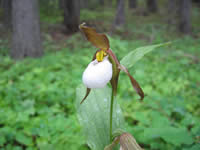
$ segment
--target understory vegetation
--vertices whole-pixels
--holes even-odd
[[[117,100],[120,104],[124,114],[126,123],[126,130],[134,136],[139,144],[146,150],[200,150],[200,80],[200,23],[197,14],[198,8],[194,8],[193,13],[193,34],[186,36],[177,33],[175,27],[171,27],[166,24],[166,18],[161,18],[159,14],[146,16],[141,16],[140,12],[128,12],[128,22],[125,28],[120,28],[116,31],[110,32],[113,20],[114,10],[106,9],[101,14],[98,10],[82,10],[81,15],[81,20],[92,26],[96,27],[99,31],[108,34],[110,42],[111,48],[120,59],[132,50],[138,47],[153,44],[157,44],[172,41],[171,45],[157,49],[147,55],[140,61],[135,64],[129,71],[140,84],[146,96],[142,102],[132,88],[125,74],[121,73],[119,82]],[[75,108],[76,87],[82,83],[82,74],[96,49],[82,37],[81,33],[70,35],[64,34],[59,24],[60,18],[56,16],[49,18],[43,14],[41,16],[41,22],[43,34],[43,46],[45,50],[45,56],[41,58],[35,59],[28,58],[22,61],[14,61],[8,56],[9,46],[9,38],[0,39],[0,149],[5,150],[34,150],[38,149],[45,150],[61,150],[66,148],[70,150],[89,150],[77,118]]]

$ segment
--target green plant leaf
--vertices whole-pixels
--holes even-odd
[[[31,137],[25,135],[21,133],[19,133],[16,135],[16,139],[19,143],[29,146],[33,144],[32,141]]]
[[[191,146],[193,147],[187,148],[182,149],[184,150],[199,150],[200,148],[200,144],[199,143],[197,144]]]
[[[78,118],[83,128],[84,133],[86,137],[88,145],[89,145],[92,150],[103,150],[106,146],[110,144],[109,137],[109,117],[110,107],[111,89],[107,87],[100,89],[93,89],[85,102],[84,103],[80,105],[80,103],[85,93],[85,87],[81,86],[77,88],[76,93],[76,105],[78,113]],[[120,128],[123,128],[124,122],[122,112],[116,100],[114,101],[113,112],[113,131],[114,131]]]
[[[122,60],[119,62],[128,69],[129,68],[130,68],[138,61],[146,54],[156,49],[157,48],[167,45],[171,44],[170,43],[170,42],[167,43],[159,44],[147,46],[137,48],[129,53],[124,57],[123,56]]]
[[[157,128],[149,128],[144,131],[144,136],[151,138],[156,138],[160,137],[161,138],[167,142],[177,146],[180,146],[182,144],[189,145],[193,143],[194,141],[192,137],[188,131],[186,129],[182,128],[178,128],[166,126],[167,127]]]
[[[4,136],[0,136],[0,146],[3,146],[6,142],[6,140]]]

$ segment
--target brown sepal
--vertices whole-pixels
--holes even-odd
[[[87,40],[91,42],[94,46],[103,50],[108,50],[110,46],[109,45],[109,41],[106,35],[104,34],[97,33],[95,29],[90,27],[85,26],[85,23],[82,23],[84,24],[79,25],[80,30],[83,31],[84,35],[86,36]]]
[[[118,66],[120,65],[120,64],[116,56],[112,51],[113,50],[108,49],[110,50],[107,50],[108,56],[109,54],[109,59],[112,64],[113,71],[113,75],[111,80],[110,83],[111,83],[113,92],[116,97],[117,91],[118,81],[120,70]]]
[[[126,68],[122,65],[119,66],[121,70],[125,72],[128,76],[130,80],[133,87],[140,97],[140,100],[143,100],[144,96],[144,93],[137,81],[131,76],[127,69],[128,68]]]
[[[85,97],[84,97],[80,103],[81,105],[83,103],[89,94],[91,90],[90,88],[87,88]]]

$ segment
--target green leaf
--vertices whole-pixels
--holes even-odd
[[[13,150],[22,150],[22,147],[18,146],[16,146],[11,149]]]
[[[18,133],[16,136],[16,140],[20,143],[25,145],[30,146],[34,143],[32,143],[32,138],[23,134],[24,133]]]
[[[2,147],[6,142],[6,141],[5,137],[1,135],[0,138],[0,146]]]
[[[85,87],[81,86],[77,88],[76,93],[76,103],[78,114],[78,118],[83,128],[84,133],[86,137],[88,145],[89,145],[92,150],[103,150],[106,146],[110,144],[109,139],[109,119],[110,107],[111,89],[107,87],[100,89],[92,89],[90,94],[87,98],[84,103],[80,105],[80,103],[85,93]],[[114,100],[113,113],[113,131],[123,127],[124,121],[123,117],[122,112],[116,100]]]
[[[185,148],[182,150],[199,150],[200,148],[200,144],[194,144],[196,145],[191,145],[193,146],[189,148]]]
[[[146,54],[152,51],[157,48],[161,47],[162,46],[168,45],[171,43],[169,42],[167,43],[159,44],[147,46],[137,48],[129,53],[125,57],[121,58],[123,59],[119,62],[128,69],[129,68],[130,68],[138,61]]]
[[[166,141],[168,143],[170,143],[174,145],[179,146],[182,144],[189,145],[193,143],[194,141],[192,137],[186,129],[182,128],[178,128],[166,126],[165,128],[164,126],[161,128],[151,128],[145,129],[144,134],[144,136],[150,138],[148,139],[155,138],[159,138],[159,137]]]

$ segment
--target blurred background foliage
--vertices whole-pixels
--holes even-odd
[[[155,150],[200,150],[200,144],[200,63],[200,8],[197,3],[193,3],[191,12],[192,20],[191,19],[192,31],[190,34],[184,34],[177,31],[177,25],[168,25],[168,12],[166,6],[167,0],[162,0],[158,1],[159,12],[155,13],[147,13],[145,0],[138,1],[137,8],[130,9],[126,0],[125,7],[126,21],[124,26],[117,28],[113,31],[113,24],[116,13],[117,4],[117,0],[105,1],[104,6],[100,5],[98,1],[89,0],[86,7],[82,4],[80,11],[80,22],[85,22],[89,25],[95,27],[98,31],[103,32],[109,35],[110,44],[112,49],[120,59],[132,50],[138,47],[152,44],[156,44],[171,41],[171,45],[154,51],[147,55],[130,69],[131,74],[138,80],[146,95],[144,101],[140,103],[139,98],[132,88],[128,78],[122,73],[120,77],[117,98],[122,108],[126,123],[126,130],[132,134],[144,149]],[[80,32],[67,34],[63,25],[63,12],[60,8],[58,0],[40,0],[40,22],[42,38],[42,44],[44,51],[44,56],[39,58],[28,58],[18,61],[11,58],[9,54],[11,47],[11,30],[6,30],[0,23],[0,149],[3,150],[62,150],[66,149],[75,150],[90,150],[87,146],[80,126],[77,120],[75,108],[75,90],[78,85],[82,83],[81,79],[83,71],[91,60],[96,49],[84,39]],[[3,13],[1,9],[0,14],[0,18],[3,18]]]

